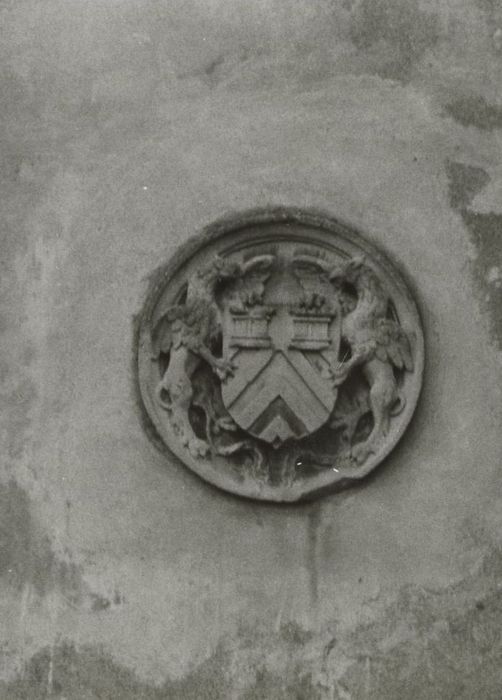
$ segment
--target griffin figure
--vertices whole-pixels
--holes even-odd
[[[319,305],[327,302],[326,283],[337,296],[341,313],[341,337],[348,351],[349,358],[339,362],[331,368],[334,387],[338,387],[346,380],[353,369],[359,366],[369,387],[368,403],[373,417],[373,427],[367,439],[351,447],[351,455],[358,464],[362,464],[370,454],[377,451],[379,443],[388,433],[391,417],[403,410],[405,402],[398,389],[395,370],[413,371],[413,358],[409,339],[397,320],[389,316],[389,298],[375,272],[367,265],[361,256],[331,267],[326,261],[307,256],[299,256],[296,263],[316,267],[319,275],[317,286],[321,295],[309,293],[307,303]]]
[[[233,373],[234,367],[228,358],[215,356],[214,349],[221,344],[221,315],[216,299],[216,295],[220,287],[233,282],[237,285],[242,284],[248,275],[254,279],[256,284],[253,303],[258,303],[265,286],[259,282],[267,277],[274,258],[269,255],[258,255],[243,264],[217,256],[207,265],[200,269],[189,279],[185,302],[169,307],[155,325],[152,335],[152,357],[157,361],[162,353],[168,356],[168,364],[156,389],[157,399],[161,406],[169,412],[171,422],[181,442],[193,457],[205,456],[210,448],[208,442],[196,436],[190,422],[189,413],[194,393],[192,382],[193,375],[202,362],[206,362],[222,382]],[[219,420],[219,429],[236,430],[230,415],[223,415]]]
[[[354,258],[345,263],[330,270],[329,277],[340,294],[347,283],[355,289],[357,299],[355,304],[341,302],[342,310],[342,338],[351,350],[351,357],[334,369],[335,386],[341,384],[356,366],[361,366],[363,374],[369,385],[369,403],[373,416],[374,423],[372,431],[366,440],[352,447],[352,454],[358,463],[362,463],[370,454],[375,452],[379,442],[389,431],[391,417],[404,409],[405,401],[399,392],[394,369],[400,370],[413,371],[413,360],[409,338],[398,322],[388,314],[390,300],[377,276],[370,267],[365,264],[364,258]]]

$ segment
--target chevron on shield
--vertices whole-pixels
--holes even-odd
[[[285,307],[276,309],[266,329],[264,325],[227,315],[224,331],[224,343],[230,352],[235,368],[234,374],[222,384],[222,397],[226,408],[237,424],[245,431],[277,448],[288,440],[298,440],[318,430],[328,419],[334,407],[337,393],[329,379],[329,369],[338,351],[337,335],[330,325],[332,319],[325,317],[302,318],[300,324]]]

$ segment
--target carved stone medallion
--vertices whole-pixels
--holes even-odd
[[[249,213],[217,223],[182,248],[175,257],[157,272],[139,321],[137,354],[139,389],[148,416],[162,442],[191,469],[211,483],[233,493],[262,500],[295,501],[362,478],[378,465],[400,439],[414,412],[421,386],[424,356],[423,334],[417,308],[400,274],[384,255],[355,231],[337,221],[313,213],[282,209]]]

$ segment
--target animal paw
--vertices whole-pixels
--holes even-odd
[[[196,437],[193,437],[188,440],[187,447],[192,457],[198,458],[199,457],[205,457],[209,450],[209,444],[206,442]]]
[[[369,456],[375,452],[374,446],[370,445],[366,441],[357,444],[352,447],[351,451],[351,455],[358,465],[362,465],[366,460]]]
[[[229,416],[224,416],[216,419],[216,426],[218,430],[229,431],[233,432],[237,430],[237,426],[233,419]]]
[[[331,370],[331,373],[333,381],[333,386],[336,387],[340,386],[347,378],[350,370],[351,369],[342,365]]]
[[[216,360],[215,365],[215,370],[218,377],[223,381],[229,376],[233,376],[235,367],[231,360],[223,358]]]

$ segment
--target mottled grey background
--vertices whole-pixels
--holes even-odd
[[[4,700],[316,699],[345,700],[499,700],[502,695],[501,376],[502,326],[502,5],[492,0],[2,0],[0,14],[2,235],[1,310],[2,473],[0,503],[0,697]],[[282,508],[241,501],[214,490],[157,451],[142,430],[135,401],[131,363],[134,314],[140,310],[151,271],[193,233],[225,213],[269,204],[318,208],[353,223],[390,254],[411,282],[423,314],[428,345],[423,397],[410,430],[391,457],[364,486],[308,505]]]

